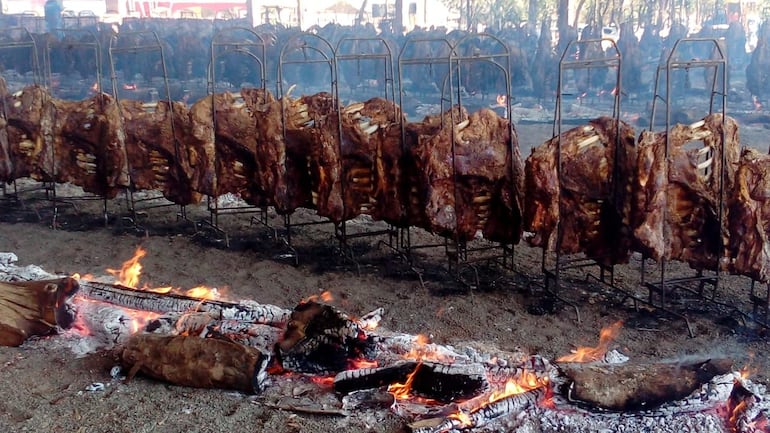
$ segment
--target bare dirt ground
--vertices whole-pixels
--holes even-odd
[[[290,308],[303,298],[327,290],[334,296],[334,303],[355,316],[382,306],[387,310],[381,326],[397,331],[430,335],[435,342],[461,345],[469,341],[483,341],[507,350],[519,350],[552,358],[569,352],[577,345],[593,345],[601,328],[621,319],[624,329],[612,346],[636,360],[660,360],[696,355],[733,357],[736,368],[749,365],[757,382],[770,382],[770,360],[764,355],[768,347],[763,331],[744,324],[726,309],[710,307],[701,301],[676,300],[675,306],[686,308],[695,336],[689,338],[685,321],[641,307],[636,309],[602,285],[584,282],[584,272],[571,274],[561,293],[580,307],[580,323],[573,308],[563,303],[546,302],[536,283],[540,282],[540,250],[517,245],[514,274],[479,267],[484,286],[473,290],[457,285],[438,268],[444,264],[443,249],[421,251],[416,268],[423,271],[425,284],[387,248],[368,240],[355,241],[353,250],[360,255],[359,268],[336,257],[331,225],[300,227],[294,238],[299,254],[298,267],[282,256],[286,251],[262,226],[250,225],[246,215],[225,218],[233,237],[230,249],[204,235],[193,235],[189,224],[175,222],[173,207],[150,211],[145,230],[135,230],[114,216],[107,228],[99,223],[98,204],[82,205],[80,215],[64,210],[58,230],[50,229],[50,214],[41,207],[39,221],[33,212],[6,213],[0,226],[0,250],[17,253],[21,265],[36,264],[51,272],[105,275],[105,268],[119,266],[140,245],[147,250],[142,281],[158,286],[192,287],[201,284],[227,288],[230,299],[246,298]],[[255,398],[219,390],[190,389],[139,378],[126,385],[112,379],[109,372],[116,363],[112,353],[96,353],[78,358],[54,337],[30,341],[20,348],[0,348],[0,432],[179,432],[266,431],[276,432],[401,431],[404,423],[394,415],[367,421],[285,412],[263,405],[265,399],[279,399],[274,390]],[[518,127],[523,157],[529,155],[529,148],[550,137],[551,124],[525,124]],[[748,280],[730,279],[721,289],[721,298],[733,301],[748,311]],[[646,296],[639,283],[639,261],[635,260],[615,272],[619,284]],[[766,129],[759,127],[741,129],[744,145],[765,147]],[[90,392],[86,388],[95,381],[107,384],[106,390]],[[122,202],[109,202],[110,215],[120,214]],[[190,210],[192,218],[204,217],[203,208]],[[307,379],[296,377],[298,385]]]

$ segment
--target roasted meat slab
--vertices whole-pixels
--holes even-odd
[[[639,248],[644,254],[657,260],[674,259],[686,262],[696,269],[715,269],[719,261],[726,256],[726,248],[728,244],[728,215],[722,215],[720,227],[720,205],[726,197],[720,197],[720,187],[726,192],[732,190],[739,163],[740,149],[737,123],[730,117],[723,118],[721,114],[714,114],[690,125],[677,124],[669,132],[668,158],[666,158],[666,133],[643,132],[638,141],[637,174],[635,178],[636,209],[633,220],[634,234]]]
[[[632,241],[629,226],[631,213],[632,179],[635,172],[636,154],[633,129],[626,124],[607,117],[601,117],[591,121],[586,125],[571,129],[535,148],[527,159],[525,169],[525,187],[527,198],[524,216],[526,230],[534,233],[529,243],[554,251],[568,254],[583,253],[605,265],[627,262]],[[558,169],[561,163],[561,183]]]

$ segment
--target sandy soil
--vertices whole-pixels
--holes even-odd
[[[439,269],[444,265],[441,249],[422,252],[416,268],[424,272],[425,284],[387,248],[365,239],[354,243],[354,250],[360,256],[358,268],[335,255],[333,232],[329,225],[301,227],[294,237],[299,253],[298,267],[282,256],[287,250],[273,240],[270,231],[258,225],[249,225],[248,216],[227,217],[225,224],[232,235],[230,249],[204,235],[191,235],[190,225],[174,220],[174,208],[152,210],[143,230],[135,230],[121,219],[112,218],[108,227],[99,224],[98,205],[81,205],[81,215],[65,209],[58,230],[50,229],[50,214],[42,207],[37,214],[23,211],[5,215],[0,226],[0,250],[17,253],[21,265],[36,264],[51,272],[101,275],[130,257],[139,244],[147,250],[142,281],[155,285],[228,287],[228,295],[292,308],[302,297],[330,290],[338,306],[356,316],[384,306],[387,312],[381,325],[395,331],[429,334],[435,342],[461,345],[468,341],[483,341],[507,350],[520,350],[552,358],[569,352],[576,344],[593,345],[601,328],[621,319],[626,324],[613,346],[634,359],[651,360],[678,358],[692,354],[733,357],[736,367],[751,366],[755,381],[767,383],[770,378],[770,361],[764,355],[768,347],[760,332],[745,326],[725,309],[711,307],[700,301],[678,300],[675,305],[686,310],[696,337],[690,338],[684,321],[643,307],[636,309],[602,285],[584,282],[585,271],[569,274],[562,294],[580,308],[580,323],[573,308],[563,303],[546,302],[536,283],[540,283],[540,250],[517,246],[514,274],[480,267],[484,287],[472,291],[456,283]],[[78,359],[55,337],[28,342],[21,348],[0,348],[0,431],[11,432],[202,432],[240,431],[309,432],[360,431],[394,432],[403,429],[403,422],[392,414],[382,419],[354,419],[294,414],[265,406],[265,401],[278,402],[284,390],[268,390],[265,395],[253,397],[217,390],[189,389],[142,379],[124,385],[109,376],[115,361],[112,353],[95,353]],[[528,156],[530,147],[550,137],[551,125],[519,125],[522,153]],[[748,311],[748,281],[732,278],[721,289],[721,297],[735,302]],[[639,261],[616,270],[618,283],[645,296],[639,284]],[[745,144],[759,147],[766,133],[762,127],[741,129]],[[293,396],[334,402],[334,397],[322,391]],[[109,202],[110,215],[120,214],[122,202]],[[87,391],[87,387],[96,381],[107,385],[104,391]],[[204,216],[203,209],[191,209],[192,219]],[[296,386],[305,386],[307,380],[296,376]]]

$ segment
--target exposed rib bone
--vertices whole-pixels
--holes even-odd
[[[595,144],[599,142],[600,142],[600,136],[598,135],[593,135],[589,137],[584,139],[577,143],[577,150],[580,151],[587,147]]]
[[[351,104],[344,108],[343,111],[346,114],[348,114],[361,111],[364,107],[366,105],[362,102],[358,102],[358,103]]]

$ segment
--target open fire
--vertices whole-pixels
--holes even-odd
[[[120,356],[126,376],[143,375],[184,386],[228,388],[248,393],[267,392],[303,374],[322,389],[342,397],[340,412],[347,415],[386,408],[405,418],[412,433],[436,433],[471,430],[524,432],[541,431],[579,432],[598,431],[701,431],[746,432],[767,431],[770,407],[765,389],[751,383],[744,372],[733,372],[731,363],[725,360],[702,360],[674,365],[629,363],[611,364],[606,356],[623,323],[617,322],[602,330],[596,347],[582,347],[552,363],[542,357],[466,347],[458,348],[433,343],[425,336],[393,333],[377,327],[384,311],[380,309],[354,319],[333,306],[329,292],[306,298],[292,311],[248,301],[234,302],[220,299],[213,289],[203,288],[193,291],[171,289],[159,291],[145,284],[140,290],[141,260],[147,253],[141,249],[114,274],[115,283],[80,277],[78,288],[66,290],[53,303],[68,302],[78,314],[68,334],[75,341],[96,337],[100,343],[89,350],[114,349]],[[0,259],[2,279],[26,279],[26,270]],[[386,401],[385,405],[371,405],[371,399]],[[377,392],[392,396],[384,400],[376,398]]]

